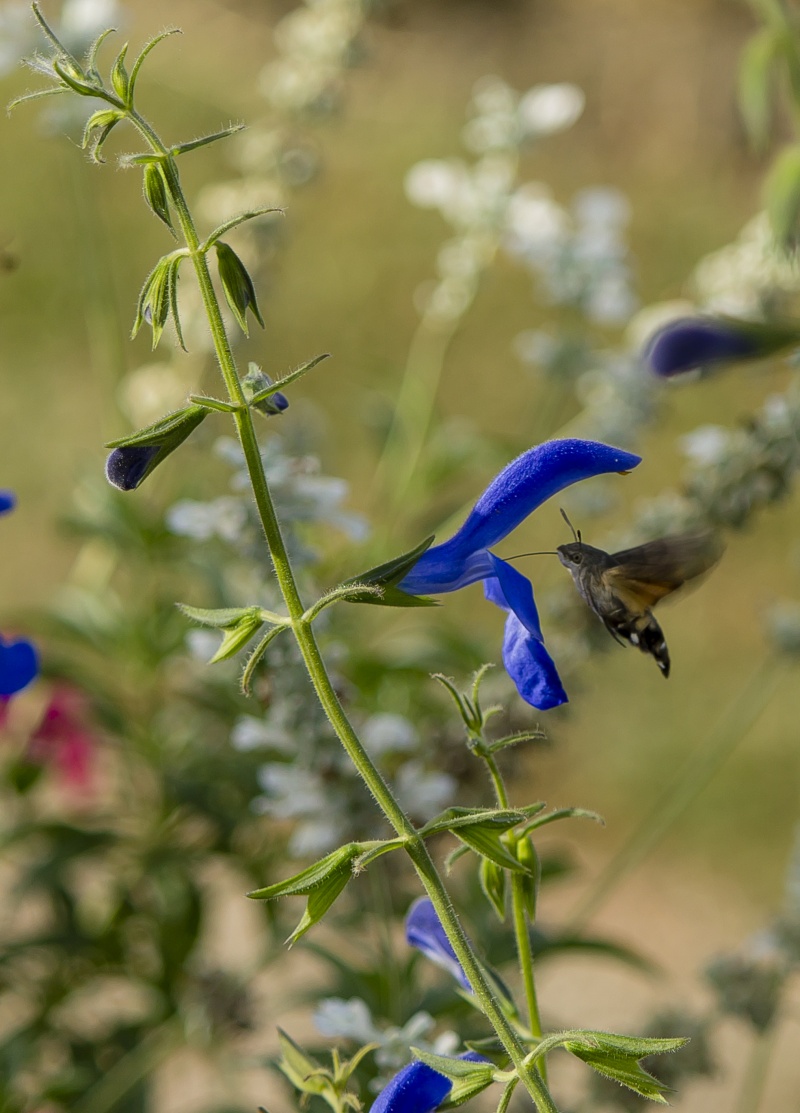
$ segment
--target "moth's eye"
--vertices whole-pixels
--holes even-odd
[[[582,556],[580,552],[576,552],[571,559],[574,564],[581,564]]]

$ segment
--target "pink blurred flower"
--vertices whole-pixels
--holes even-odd
[[[42,765],[52,765],[57,769],[65,784],[78,789],[87,790],[91,787],[94,756],[97,741],[88,722],[89,716],[88,701],[80,690],[63,685],[55,687],[40,723],[30,737],[27,756],[29,760]]]

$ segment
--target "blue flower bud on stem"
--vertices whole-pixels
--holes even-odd
[[[697,369],[741,361],[764,358],[782,349],[800,344],[800,327],[792,324],[769,324],[752,322],[723,317],[696,317],[673,320],[656,332],[647,345],[644,354],[645,362],[656,375],[667,378]]]

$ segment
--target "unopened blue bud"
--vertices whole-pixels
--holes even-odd
[[[9,490],[0,490],[0,515],[5,514],[13,510],[16,504],[16,496]]]
[[[120,490],[129,491],[138,487],[149,471],[149,466],[155,457],[160,451],[160,445],[131,445],[115,448],[108,457],[106,464],[106,476],[109,482]]]
[[[677,319],[664,326],[649,341],[644,354],[645,361],[653,372],[662,377],[671,377],[700,368],[716,366],[737,361],[763,358],[783,348],[800,343],[800,329],[793,325],[768,324],[736,320],[729,318],[696,317]]]

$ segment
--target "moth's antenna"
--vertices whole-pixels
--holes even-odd
[[[562,516],[566,523],[569,527],[577,543],[582,543],[582,536],[580,531],[576,531],[568,516],[563,508],[559,508]]]

